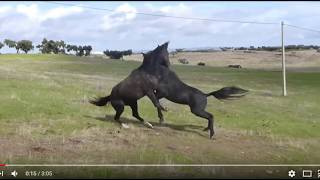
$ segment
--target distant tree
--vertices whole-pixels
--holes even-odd
[[[123,55],[130,55],[128,56],[132,55],[132,50],[130,48],[129,50],[123,51]]]
[[[53,45],[52,46],[53,41],[51,40],[52,41],[48,41],[45,37],[40,44],[35,47],[40,48],[38,49],[42,52],[40,53],[46,54],[50,54],[53,50],[52,51]]]
[[[4,42],[4,44],[8,46],[10,48],[16,48],[17,53],[19,53],[19,48],[17,48],[17,42],[9,39],[5,39]]]
[[[59,42],[53,40],[49,40],[46,45],[47,52],[57,54],[59,53],[59,49],[58,45],[59,47]]]
[[[57,44],[59,51],[58,49],[59,53],[65,54],[65,50],[66,46],[65,42],[62,40],[61,41],[57,41],[56,44]]]
[[[88,45],[89,46],[84,46],[83,48],[85,52],[85,54],[83,55],[88,56],[90,55],[92,50],[92,46]]]
[[[102,52],[107,56],[110,56],[110,51],[108,49]]]
[[[183,52],[183,49],[176,49],[176,52]]]
[[[80,46],[68,44],[66,46],[65,44],[65,49],[68,53],[69,52],[73,51],[74,52],[76,56],[88,56],[90,55],[92,50],[92,46],[90,45]],[[63,47],[61,44],[60,47]]]
[[[23,51],[27,54],[28,52],[29,51],[35,48],[34,47],[32,44],[32,41],[28,40],[22,40],[17,42],[17,47],[15,48],[20,49]]]
[[[69,45],[69,43],[66,47],[67,52],[74,51],[76,55],[77,51],[77,46],[73,45]]]
[[[241,50],[248,50],[248,48],[244,47],[241,47],[237,49]]]
[[[297,45],[297,48],[300,49],[304,49],[306,47],[303,45]]]
[[[67,44],[69,45],[66,45],[66,49],[68,53],[69,52],[72,50],[71,45]]]
[[[37,45],[36,48],[38,48],[41,53],[46,53],[46,51],[44,49],[45,44],[47,43],[47,39],[45,38],[44,38],[41,43],[42,44]]]
[[[50,40],[48,41],[45,37],[42,42],[40,42],[42,43],[38,45],[35,47],[39,48],[39,49],[43,54],[47,54],[52,53],[56,54],[60,53],[65,54],[65,50],[66,46],[65,42],[62,40],[58,41]]]
[[[79,46],[77,47],[76,56],[83,56],[84,54],[84,49],[85,51],[84,47],[86,46],[81,47],[83,46]]]
[[[112,51],[107,50],[103,52],[106,56],[108,56],[112,59],[122,59],[123,61],[123,56],[126,55],[132,55],[132,51],[130,48],[129,50],[121,51],[112,50]]]
[[[123,58],[124,51],[111,51],[107,50],[103,52],[106,56],[108,56],[112,59],[118,59]]]
[[[4,48],[4,45],[1,41],[0,43],[0,50],[3,46]]]
[[[76,55],[78,52],[78,46],[74,45],[72,45],[72,49],[75,53]]]

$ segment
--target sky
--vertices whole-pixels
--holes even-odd
[[[139,50],[150,50],[165,42],[170,40],[169,49],[184,48],[215,47],[229,46],[233,47],[246,46],[281,46],[281,29],[280,22],[313,29],[320,30],[320,25],[318,20],[320,16],[320,2],[308,1],[272,1],[184,1],[110,1],[60,1],[60,3],[74,4],[78,6],[69,6],[47,2],[33,1],[26,2],[20,1],[0,1],[0,41],[7,39],[20,40],[24,39],[32,40],[36,46],[45,38],[55,40],[64,40],[67,44],[86,45],[93,45],[93,52],[101,52],[107,49],[114,50],[124,50],[128,49]],[[291,44],[320,45],[320,33],[292,28],[285,25],[285,44]],[[189,20],[164,17],[148,16],[135,13],[138,12],[174,16],[228,20],[274,22],[278,24],[254,24]],[[87,6],[115,10],[113,11],[105,11],[85,8],[80,6]],[[16,52],[4,46],[0,51],[1,53]]]

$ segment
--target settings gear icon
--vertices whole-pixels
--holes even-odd
[[[296,173],[294,170],[290,170],[288,173],[288,176],[292,178],[295,177]]]

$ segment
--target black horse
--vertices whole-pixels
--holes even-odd
[[[111,94],[105,97],[96,98],[95,100],[90,100],[89,102],[97,106],[105,106],[109,101],[116,112],[114,119],[122,125],[120,126],[127,127],[120,121],[120,117],[124,110],[124,106],[127,105],[131,107],[133,116],[142,122],[148,127],[152,128],[152,125],[141,118],[138,112],[138,107],[137,100],[147,95],[157,109],[158,113],[160,119],[163,119],[161,110],[166,111],[161,105],[155,95],[154,90],[158,89],[159,80],[162,78],[163,71],[166,68],[158,68],[160,67],[164,67],[168,68],[170,64],[169,59],[169,54],[167,50],[168,42],[160,46],[159,46],[149,53],[144,55],[144,57],[142,65],[136,69],[132,71],[130,75],[125,79],[112,88]]]
[[[208,93],[204,93],[198,89],[190,86],[181,81],[175,73],[169,69],[169,66],[163,66],[162,65],[158,66],[159,71],[155,72],[161,72],[161,76],[158,87],[155,92],[157,99],[165,98],[173,102],[180,104],[189,105],[191,112],[197,116],[204,118],[208,120],[208,126],[203,130],[205,131],[209,130],[209,137],[212,138],[214,134],[214,119],[213,115],[205,110],[207,103],[207,97],[212,95],[213,96],[220,100],[223,99],[231,99],[243,97],[248,91],[235,86],[229,87],[225,87],[219,90]],[[160,124],[162,124],[164,120],[160,110],[158,109],[158,115],[160,119]],[[144,59],[148,59],[149,54],[144,54]],[[157,58],[153,60],[158,60]]]
[[[212,138],[214,134],[214,130],[213,126],[214,122],[214,118],[212,114],[204,110],[206,109],[207,103],[207,97],[212,95],[218,99],[229,99],[238,98],[244,96],[248,91],[234,86],[230,87],[225,87],[217,91],[215,91],[206,94],[201,91],[182,82],[176,74],[168,68],[161,68],[164,69],[157,91],[156,89],[156,95],[157,99],[165,98],[175,103],[189,105],[191,112],[197,116],[204,118],[208,120],[208,126],[203,130],[205,131],[209,130],[209,137]],[[161,115],[160,117],[160,125],[164,121]]]

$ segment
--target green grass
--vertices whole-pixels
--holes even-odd
[[[148,129],[132,118],[130,109],[126,107],[122,117],[132,127],[127,130],[119,129],[118,124],[114,123],[112,119],[114,111],[110,105],[105,108],[95,107],[88,103],[88,99],[97,96],[109,94],[113,86],[130,74],[133,69],[139,66],[140,62],[111,60],[100,58],[92,58],[57,55],[20,55],[0,55],[0,142],[5,143],[9,146],[1,150],[0,158],[9,163],[162,163],[318,163],[320,159],[319,147],[320,127],[320,85],[319,80],[320,72],[287,72],[287,79],[288,97],[282,97],[282,75],[280,71],[257,70],[175,65],[171,67],[183,81],[205,92],[210,92],[225,86],[236,85],[251,91],[246,97],[233,101],[220,101],[209,96],[207,110],[214,114],[217,137],[217,141],[209,141],[207,132],[201,132],[208,122],[193,115],[187,106],[178,105],[165,100],[161,100],[170,111],[164,113],[167,127],[157,127],[153,130]],[[157,124],[158,120],[156,110],[148,98],[144,97],[138,102],[140,115],[152,123]],[[44,147],[44,152],[34,152],[31,147]],[[106,114],[110,116],[105,121],[101,120]],[[80,143],[72,143],[71,139]],[[17,143],[10,144],[14,139]],[[16,153],[21,155],[12,156]],[[9,148],[13,148],[12,153]]]

